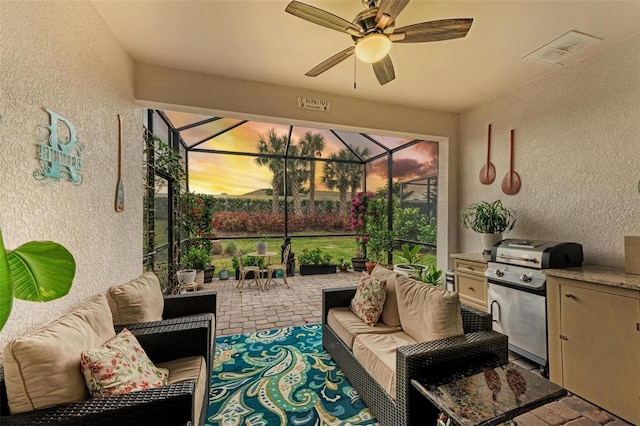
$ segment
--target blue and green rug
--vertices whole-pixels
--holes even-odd
[[[333,425],[377,425],[376,420],[330,356],[322,347],[321,325],[313,324],[238,335],[220,337],[216,341],[216,357],[213,368],[211,392],[206,424],[230,426],[235,425],[267,426],[288,425],[312,425],[316,426]]]

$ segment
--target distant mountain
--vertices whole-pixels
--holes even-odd
[[[250,192],[237,196],[229,196],[229,198],[248,198],[267,199],[271,199],[271,195],[267,193],[267,189],[261,189]],[[330,200],[339,201],[339,192],[335,191],[316,191],[315,195],[315,199],[319,201],[322,200]],[[301,195],[301,199],[308,200],[308,194]]]
[[[266,189],[260,189],[254,191],[243,194],[238,196],[233,196],[231,195],[228,197],[233,198],[261,198],[266,197],[270,198],[271,196],[267,194]]]

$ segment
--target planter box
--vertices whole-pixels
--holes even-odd
[[[300,275],[328,274],[336,274],[337,265],[332,264],[330,265],[300,265]]]
[[[212,281],[214,274],[215,270],[215,266],[213,266],[209,268],[204,270],[204,283],[209,283]]]
[[[367,259],[365,258],[355,258],[355,257],[351,259],[353,270],[357,272],[364,271],[366,270],[366,265]]]

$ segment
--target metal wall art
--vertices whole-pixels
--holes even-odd
[[[48,184],[56,183],[65,178],[76,185],[80,185],[83,180],[82,172],[83,167],[82,151],[85,145],[79,141],[75,128],[70,121],[47,108],[43,108],[50,116],[50,125],[37,125],[36,136],[39,142],[39,159],[41,167],[33,172],[34,178]],[[60,128],[61,123],[65,126]]]

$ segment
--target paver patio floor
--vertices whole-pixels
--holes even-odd
[[[275,279],[276,284],[263,292],[254,284],[248,285],[250,280],[246,280],[242,292],[235,286],[239,283],[232,277],[226,281],[213,280],[211,284],[205,287],[217,290],[218,307],[217,305],[216,331],[218,336],[252,332],[308,323],[321,323],[322,289],[348,286],[357,284],[359,273],[351,272],[334,274],[301,276],[297,273],[292,277],[288,277],[289,289],[284,285],[282,279]]]
[[[277,284],[262,292],[255,283],[248,286],[250,280],[246,280],[242,293],[236,286],[238,282],[232,277],[226,281],[220,281],[215,277],[211,284],[206,284],[204,288],[217,290],[216,333],[218,337],[228,335],[253,332],[291,326],[317,323],[321,323],[322,289],[357,285],[360,273],[349,271],[336,274],[301,276],[297,273],[292,277],[288,277],[289,289],[284,285],[281,279],[276,279]],[[547,425],[592,426],[600,425],[615,426],[626,426],[630,425],[611,414],[573,395],[569,395],[555,402],[546,405],[516,418],[517,426],[543,426]],[[510,359],[523,367],[537,371],[537,366],[511,352]]]

